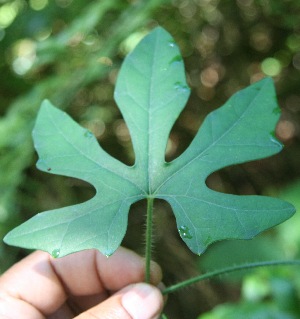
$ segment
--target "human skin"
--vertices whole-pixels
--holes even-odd
[[[158,318],[163,306],[163,298],[157,286],[161,282],[162,274],[160,267],[155,263],[151,262],[151,285],[143,283],[144,277],[144,259],[128,249],[120,248],[108,259],[96,250],[87,250],[56,259],[52,258],[48,253],[37,251],[28,256],[12,267],[0,277],[0,319],[14,319],[18,318],[27,319],[67,319],[71,318],[82,319],[154,319]]]

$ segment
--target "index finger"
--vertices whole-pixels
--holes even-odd
[[[106,296],[107,292],[118,290],[131,283],[143,281],[144,273],[144,259],[133,252],[124,248],[120,248],[113,256],[107,258],[95,250],[89,250],[83,251],[58,259],[53,259],[48,253],[42,252],[36,252],[30,255],[7,271],[0,279],[0,291],[18,300],[22,300],[31,305],[40,312],[46,315],[50,314],[57,310],[66,300],[68,295],[79,296],[86,296],[98,294]],[[155,286],[161,281],[161,272],[159,266],[153,263],[152,266],[152,282]]]

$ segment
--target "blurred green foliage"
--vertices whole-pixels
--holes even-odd
[[[221,105],[237,90],[265,76],[271,76],[275,79],[282,115],[276,130],[277,137],[286,144],[284,151],[272,158],[227,168],[213,174],[206,180],[209,186],[218,191],[239,194],[259,194],[278,195],[299,207],[300,148],[299,144],[300,124],[300,5],[298,0],[277,1],[273,0],[103,0],[96,1],[71,0],[1,0],[0,6],[0,238],[11,229],[38,212],[81,202],[93,196],[94,191],[89,185],[74,179],[48,175],[37,171],[35,167],[36,158],[31,138],[31,131],[40,102],[45,98],[69,112],[79,123],[92,130],[107,151],[128,164],[133,163],[134,156],[127,128],[112,98],[115,80],[123,58],[148,31],[159,24],[171,33],[182,50],[192,94],[187,106],[172,131],[166,156],[169,161],[182,152],[190,142],[206,114]],[[277,258],[299,258],[299,218],[297,213],[291,220],[259,237],[251,244],[247,242],[217,244],[200,258],[191,255],[181,243],[169,207],[159,200],[156,204],[156,258],[164,268],[166,285],[199,273],[196,264],[201,269],[220,268],[224,264],[250,260]],[[169,297],[167,312],[171,318],[192,319],[224,302],[237,302],[248,280],[245,274],[236,278],[202,283],[190,290]],[[142,253],[145,203],[134,204],[124,245]],[[279,300],[284,300],[286,288],[268,288],[268,295],[250,303],[243,293],[240,305],[236,303],[243,318],[245,312],[258,311],[268,302],[268,308],[286,312],[279,304]],[[0,269],[1,273],[28,252],[0,244]],[[295,296],[299,298],[299,280],[294,269],[288,274],[277,274],[265,269],[268,283],[278,279],[296,291]],[[249,273],[260,278],[261,272]],[[224,312],[236,306],[229,305]],[[271,315],[260,318],[277,318]]]
[[[253,274],[246,276],[243,281],[242,286],[241,301],[234,303],[226,303],[218,306],[211,311],[198,317],[198,319],[225,319],[230,318],[237,319],[241,318],[250,319],[294,319],[299,318],[300,314],[299,306],[300,278],[297,274],[298,271],[292,271],[292,269],[282,269],[278,270],[273,270],[265,269],[257,271]]]
[[[228,282],[241,282],[241,299],[233,303],[226,303],[217,307],[212,311],[200,316],[199,319],[224,319],[228,318],[265,319],[272,319],[299,318],[300,314],[299,301],[300,303],[300,273],[298,267],[276,267],[270,268],[258,269],[254,271],[241,272],[233,275],[224,276],[222,279]],[[221,263],[224,266],[262,260],[276,260],[285,258],[290,259],[300,259],[300,214],[295,214],[291,219],[275,228],[266,234],[261,235],[250,241],[230,241],[217,244],[205,255],[199,261],[201,270],[218,268]],[[300,209],[300,198],[299,196],[300,186],[299,182],[288,187],[280,195],[281,198],[293,202],[298,212]]]

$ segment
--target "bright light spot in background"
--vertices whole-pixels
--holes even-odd
[[[276,132],[278,136],[280,139],[281,140],[285,142],[291,139],[295,136],[296,132],[296,128],[293,122],[292,122],[288,120],[280,120],[278,124],[276,130]]]
[[[101,64],[108,66],[112,66],[113,65],[113,61],[108,57],[106,57],[102,56],[104,57],[100,57],[97,61]]]
[[[38,30],[36,34],[35,33],[35,38],[36,40],[41,42],[42,41],[47,40],[45,39],[49,38],[52,33],[52,28],[46,28],[44,29]]]
[[[38,11],[43,10],[48,4],[48,0],[30,0],[29,3],[30,6],[33,10]]]
[[[262,279],[261,276],[258,277],[254,275],[250,275],[245,278],[242,288],[242,293],[245,299],[252,302],[264,299],[270,292],[270,286],[268,282],[268,281]]]
[[[120,46],[120,50],[121,52],[124,56],[131,52],[135,47],[144,37],[149,32],[141,31],[140,32],[136,32],[127,37],[121,44]]]
[[[291,34],[293,35],[290,35],[287,39],[286,43],[288,47],[292,52],[296,52],[300,50],[300,35],[296,34]]]
[[[197,7],[195,3],[187,1],[182,1],[179,5],[179,11],[181,15],[185,18],[190,19],[197,13]]]
[[[253,48],[257,51],[263,52],[267,52],[270,48],[272,46],[272,42],[270,36],[266,30],[259,30],[259,29],[251,33],[250,39],[250,43]]]
[[[84,126],[95,135],[96,138],[100,138],[105,132],[106,128],[105,123],[100,119],[95,119],[86,123]]]
[[[14,45],[12,53],[13,54],[12,63],[12,67],[15,73],[19,75],[23,75],[27,72],[29,71],[35,60],[36,56],[36,45],[34,41],[28,39],[24,39],[19,41]]]
[[[124,142],[129,142],[131,138],[130,139],[130,134],[127,126],[124,120],[117,120],[114,124],[114,131],[119,141]]]
[[[207,68],[201,72],[200,78],[203,85],[207,87],[212,88],[219,82],[219,75],[217,71],[212,67],[209,67]]]
[[[22,6],[22,2],[17,0],[18,1],[13,1],[15,2],[5,4],[0,7],[0,27],[2,28],[6,28],[13,22],[20,10]]]
[[[179,142],[178,144],[178,137],[174,134],[172,134],[168,140],[165,153],[165,157],[169,157],[169,158],[175,155],[178,147]]]
[[[97,30],[95,30],[95,29],[90,32],[92,33],[87,34],[84,38],[82,42],[86,45],[95,45],[99,37]]]
[[[69,6],[74,1],[72,0],[56,0],[57,5],[62,8],[65,8]]]
[[[276,76],[279,74],[280,74],[282,68],[280,63],[277,59],[273,58],[266,58],[261,64],[261,68],[264,74],[265,74],[268,76]]]

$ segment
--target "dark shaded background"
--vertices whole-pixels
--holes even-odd
[[[237,194],[266,194],[290,200],[296,207],[300,206],[299,164],[300,152],[299,142],[300,92],[300,2],[296,0],[277,1],[273,0],[161,0],[145,1],[105,0],[99,1],[73,0],[0,0],[0,232],[1,238],[11,229],[38,212],[81,202],[93,196],[94,190],[87,184],[78,180],[41,173],[34,167],[37,158],[32,145],[31,132],[40,103],[45,97],[69,113],[79,123],[94,132],[102,146],[111,154],[130,165],[135,161],[127,128],[112,98],[117,73],[124,57],[149,30],[160,24],[170,32],[180,47],[185,61],[188,82],[192,89],[190,101],[170,134],[170,147],[166,154],[168,161],[179,155],[189,144],[207,114],[224,103],[234,92],[266,76],[274,77],[282,115],[276,130],[277,137],[287,146],[281,153],[271,158],[227,168],[211,175],[207,182],[210,187],[218,191]],[[245,261],[299,257],[300,223],[298,216],[250,241],[225,242],[212,245],[202,257],[196,257],[186,248],[179,237],[170,208],[166,203],[157,201],[155,207],[155,241],[154,256],[164,269],[164,281],[168,285],[195,275],[202,271]],[[195,318],[202,313],[215,309],[214,313],[204,318],[235,318],[224,309],[216,310],[216,306],[223,303],[234,302],[233,311],[239,319],[246,313],[256,318],[261,305],[267,310],[269,305],[286,315],[278,318],[300,318],[296,304],[300,302],[300,278],[297,269],[284,269],[274,270],[269,269],[203,283],[169,297],[166,313],[172,318]],[[127,234],[123,244],[143,254],[145,214],[145,203],[141,202],[132,207]],[[1,272],[29,252],[0,244],[0,268]],[[259,318],[269,318],[266,311]]]

